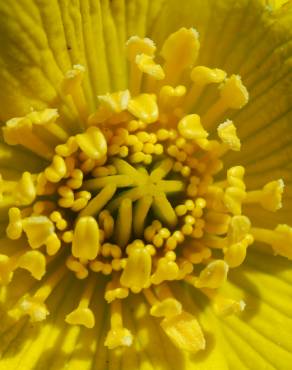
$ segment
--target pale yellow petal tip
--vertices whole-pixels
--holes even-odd
[[[129,347],[132,345],[133,341],[133,337],[131,333],[128,329],[124,328],[120,327],[122,328],[117,328],[111,329],[108,333],[104,343],[104,345],[110,349],[114,349],[118,347]]]
[[[73,325],[81,325],[86,327],[87,328],[93,328],[95,325],[95,318],[93,313],[91,309],[79,307],[66,316],[65,321],[70,324]]]
[[[205,349],[206,344],[203,332],[198,322],[194,316],[187,312],[184,311],[180,314],[175,316],[164,318],[160,324],[162,328],[167,335],[176,346],[181,349],[192,353],[196,353],[201,350]]]

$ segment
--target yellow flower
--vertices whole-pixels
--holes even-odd
[[[292,217],[291,41],[292,6],[290,1],[232,0],[205,1],[147,0],[12,0],[0,2],[0,118],[3,122],[0,149],[0,204],[1,226],[0,253],[0,303],[1,315],[0,340],[0,369],[144,369],[290,369],[292,361],[292,268],[292,229],[289,225]]]

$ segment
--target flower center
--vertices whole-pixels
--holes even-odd
[[[292,237],[292,230],[286,225],[280,225],[273,231],[252,227],[248,218],[241,213],[246,203],[258,203],[268,210],[274,211],[281,207],[282,180],[270,182],[262,190],[246,191],[243,166],[236,166],[227,170],[227,178],[222,180],[223,156],[230,150],[240,150],[241,145],[233,121],[219,121],[232,109],[240,109],[248,102],[248,93],[237,75],[226,78],[225,71],[199,66],[193,67],[199,50],[198,34],[193,29],[183,29],[169,36],[162,49],[163,67],[154,61],[155,46],[151,40],[132,37],[127,44],[127,54],[129,62],[129,90],[109,93],[98,97],[99,105],[97,111],[89,115],[81,85],[84,68],[76,65],[64,78],[62,89],[78,113],[85,129],[70,135],[57,120],[59,115],[56,109],[47,109],[8,121],[2,131],[7,144],[23,146],[50,162],[39,174],[24,173],[19,181],[1,181],[3,201],[9,209],[9,223],[6,230],[8,239],[20,241],[21,249],[12,256],[0,255],[0,279],[5,285],[10,282],[17,267],[28,269],[35,279],[40,280],[46,273],[46,264],[56,265],[34,294],[23,296],[10,313],[16,319],[27,313],[33,321],[42,321],[49,312],[45,304],[46,300],[69,271],[85,283],[78,307],[66,316],[67,323],[94,327],[95,317],[90,305],[97,283],[98,274],[107,275],[109,280],[103,296],[111,306],[111,328],[104,344],[110,348],[132,345],[132,334],[123,327],[121,301],[131,293],[144,295],[150,306],[150,314],[161,319],[161,327],[176,345],[189,351],[196,352],[205,347],[204,335],[196,318],[185,310],[172,292],[169,282],[181,279],[198,289],[211,300],[216,311],[221,314],[239,312],[244,309],[244,302],[221,296],[217,290],[226,280],[229,268],[235,268],[243,263],[247,249],[255,239],[270,244],[276,253],[292,258],[291,251],[283,241]],[[199,116],[196,104],[209,87],[219,84],[219,93],[210,94],[212,103]],[[185,80],[189,71],[191,81],[188,88],[177,83],[181,80]]]

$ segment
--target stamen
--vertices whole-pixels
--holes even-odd
[[[104,344],[110,349],[113,349],[120,346],[131,346],[133,339],[132,335],[129,330],[123,327],[121,304],[121,300],[115,300],[110,304],[111,308],[111,328],[107,335],[106,339]]]
[[[262,190],[258,190],[252,191],[247,192],[245,199],[244,198],[244,203],[258,203],[265,209],[269,211],[275,212],[282,207],[282,196],[284,189],[284,181],[280,179],[275,181],[270,182],[264,186]]]
[[[21,299],[13,309],[9,311],[9,315],[17,319],[25,315],[29,315],[32,322],[43,321],[49,313],[49,312],[45,304],[45,302],[50,295],[63,278],[67,270],[65,265],[61,265],[59,269],[54,272],[42,285],[36,292],[33,296],[26,295],[23,297]]]
[[[120,282],[122,286],[130,288],[134,293],[139,293],[143,289],[150,285],[150,281],[151,267],[152,263],[151,256],[148,249],[147,249],[142,241],[136,240],[131,244],[127,246],[126,251],[128,256],[127,261],[125,267],[121,276]]]
[[[191,107],[195,106],[197,101],[204,89],[208,84],[215,83],[219,83],[223,82],[226,76],[226,72],[220,69],[214,68],[216,69],[211,69],[204,66],[197,66],[193,68],[190,77],[193,83],[190,90],[187,95],[183,103],[184,111],[188,112]]]
[[[228,109],[240,109],[247,104],[249,96],[247,91],[241,81],[240,77],[236,75],[232,75],[231,77],[227,79],[220,89],[220,97],[218,101],[208,110],[202,118],[202,121],[207,128],[211,127]]]
[[[95,319],[94,314],[89,307],[90,302],[92,298],[94,292],[96,281],[96,277],[92,274],[88,282],[87,280],[86,286],[79,303],[77,308],[67,315],[65,319],[66,322],[72,325],[82,325],[88,328],[93,328],[95,324]]]
[[[81,84],[83,79],[83,76],[85,72],[85,68],[81,65],[73,65],[73,69],[67,72],[63,81],[62,88],[65,95],[71,95],[71,96],[79,114],[82,121],[86,122],[88,115],[88,107],[83,91]]]
[[[261,228],[257,228],[251,227],[251,233],[255,239],[255,240],[271,245],[275,254],[278,254],[287,258],[291,260],[292,258],[292,228],[285,224],[281,224],[276,227],[274,231]]]

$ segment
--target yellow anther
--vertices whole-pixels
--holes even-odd
[[[152,306],[150,310],[150,314],[155,317],[164,317],[168,318],[179,315],[182,311],[182,307],[181,303],[174,298],[167,298],[162,301],[159,301]]]
[[[226,280],[228,271],[228,267],[227,263],[222,260],[217,260],[210,262],[201,272],[199,278],[196,280],[195,285],[196,287],[201,288],[203,287],[215,289],[220,287]]]
[[[89,127],[86,131],[85,133],[76,135],[76,140],[81,150],[91,159],[97,160],[101,158],[106,155],[107,151],[107,143],[105,138],[101,131],[96,127]]]
[[[188,166],[183,166],[183,167],[180,172],[182,173],[180,174],[184,177],[189,177],[191,173],[191,168]]]
[[[227,236],[228,246],[224,250],[224,259],[230,267],[236,267],[240,265],[244,261],[246,254],[246,250],[249,245],[253,243],[253,237],[250,232],[251,224],[249,219],[245,216],[234,216],[231,221],[230,224]]]
[[[124,158],[128,156],[129,152],[129,148],[126,146],[121,146],[119,152],[120,157]]]
[[[63,82],[62,88],[64,93],[67,95],[72,94],[75,90],[81,86],[82,81],[85,70],[85,68],[81,65],[74,65],[72,70],[70,70],[66,73],[65,78]]]
[[[73,231],[69,230],[65,232],[64,232],[62,236],[62,240],[66,243],[71,243],[73,239]]]
[[[76,259],[75,259],[72,255],[68,257],[66,261],[66,267],[70,270],[74,272],[76,277],[81,280],[86,279],[89,273],[88,270],[86,266]]]
[[[205,218],[206,223],[205,226],[205,231],[210,234],[220,235],[225,234],[228,230],[231,217],[230,215],[226,213],[222,213],[213,211],[210,211],[206,213]]]
[[[98,100],[101,105],[109,110],[110,112],[115,113],[120,113],[125,110],[127,109],[130,98],[130,94],[128,90],[122,90],[124,91],[120,91],[113,93],[107,93],[106,95],[102,95],[98,96]]]
[[[27,148],[37,154],[47,159],[51,158],[53,154],[53,151],[50,146],[40,139],[38,135],[33,132],[33,126],[34,124],[28,116],[24,117],[18,118],[13,118],[6,122],[6,125],[2,129],[5,142],[10,145],[15,145],[19,144]],[[44,121],[43,124],[47,124]],[[40,114],[43,112],[39,112]]]
[[[22,220],[23,231],[26,233],[30,247],[34,249],[39,248],[43,245],[48,245],[46,243],[50,241],[49,236],[55,235],[54,230],[54,225],[48,217],[39,215],[41,216],[33,216],[26,218]]]
[[[95,259],[98,254],[100,248],[99,227],[97,221],[93,217],[89,216],[84,216],[79,218],[75,226],[72,244],[72,253],[74,257],[79,258],[85,260],[91,260]]]
[[[78,170],[77,168],[73,170],[70,175],[71,175],[71,178],[66,182],[67,186],[68,186],[73,189],[77,189],[81,187],[83,180],[83,173],[79,168]]]
[[[150,285],[150,277],[152,264],[152,260],[148,250],[142,242],[138,240],[127,246],[127,252],[128,256],[126,265],[120,279],[120,282],[122,286],[130,288],[133,292],[137,293]]]
[[[78,150],[78,145],[76,141],[75,136],[71,136],[67,141],[66,143],[56,146],[55,151],[57,154],[63,157],[68,157],[70,156]]]
[[[61,246],[61,242],[56,233],[52,233],[46,240],[46,250],[48,255],[51,256],[57,253],[59,250]]]
[[[181,228],[182,233],[187,236],[192,234],[194,229],[193,230],[193,226],[189,224],[184,224]]]
[[[207,127],[211,126],[218,119],[229,109],[239,109],[243,107],[248,101],[249,96],[247,91],[245,87],[242,83],[240,76],[233,75],[225,81],[222,85],[220,89],[220,97],[218,101],[210,108],[202,118],[202,120]]]
[[[161,89],[159,93],[159,105],[160,111],[167,112],[169,112],[173,110],[181,104],[182,98],[185,94],[186,90],[185,86],[181,85],[174,87],[168,85],[164,85]]]
[[[80,116],[86,122],[88,115],[88,109],[85,97],[83,91],[82,86],[82,82],[85,70],[84,66],[78,64],[73,66],[73,69],[69,70],[65,75],[63,80],[62,87],[63,93],[67,95],[71,95],[72,98]]]
[[[195,62],[197,58],[200,45],[199,43],[198,32],[192,28],[188,29],[182,28],[177,31],[173,33],[167,38],[162,47],[161,54],[165,61],[164,69],[168,83],[172,85],[176,83],[180,76],[183,70],[187,68],[192,67]]]
[[[162,283],[163,281],[170,280],[168,281],[174,280],[177,278],[179,271],[178,265],[176,264],[175,259],[176,257],[174,252],[167,252],[165,256],[159,259],[158,262],[156,270],[152,276],[151,275],[151,280],[152,284],[157,284],[155,285]]]
[[[155,122],[158,118],[158,108],[156,100],[156,96],[153,94],[140,94],[129,101],[128,107],[128,111],[134,116],[144,122],[148,124]]]
[[[168,238],[170,236],[170,232],[169,229],[168,229],[164,227],[165,228],[161,228],[158,233],[159,235],[160,236],[164,239]]]
[[[157,136],[158,141],[164,141],[168,140],[170,135],[169,136],[169,131],[165,129],[159,129],[156,134]]]
[[[179,267],[179,273],[177,279],[179,280],[183,280],[186,276],[190,275],[193,271],[193,264],[187,259],[183,258],[179,258],[177,262],[177,263]]]
[[[44,275],[46,271],[46,260],[43,254],[38,251],[29,251],[25,253],[18,259],[17,263],[18,267],[28,270],[35,279],[40,280],[41,280]]]
[[[99,223],[100,227],[104,230],[105,236],[108,240],[113,234],[114,230],[114,219],[109,212],[110,211],[104,210],[99,215]]]
[[[165,76],[164,72],[162,68],[159,64],[156,64],[151,56],[144,54],[140,54],[136,56],[135,61],[140,71],[149,75],[157,80],[163,80]]]
[[[292,228],[285,224],[279,224],[274,230],[270,230],[259,228],[252,228],[251,233],[255,240],[271,245],[275,254],[280,255],[292,260]]]
[[[218,135],[222,141],[226,146],[232,150],[237,151],[239,151],[241,147],[241,143],[236,133],[236,128],[232,121],[228,120],[223,123],[219,125],[217,129]]]
[[[130,97],[130,93],[129,90],[125,90],[112,93],[108,93],[104,95],[98,95],[99,106],[97,111],[89,117],[88,123],[91,125],[97,125],[109,119],[117,118],[121,116],[124,112],[127,109]],[[116,122],[112,121],[111,123],[113,124]]]
[[[8,213],[9,219],[9,223],[6,229],[6,233],[8,237],[9,238],[13,240],[19,239],[21,237],[22,231],[22,218],[21,214],[20,209],[16,208],[17,207],[13,207],[9,209]]]
[[[202,86],[212,83],[219,83],[223,82],[226,76],[226,72],[220,69],[215,68],[213,69],[203,66],[197,66],[192,69],[191,74],[190,76],[192,81],[197,85]]]
[[[189,215],[187,215],[184,220],[186,224],[194,225],[196,220],[195,219],[193,216]]]
[[[237,314],[241,312],[245,309],[246,303],[242,300],[237,300],[226,297],[220,294],[213,290],[203,288],[203,289],[200,290],[212,301],[212,305],[214,310],[216,314],[222,316],[226,316],[232,314]]]
[[[179,133],[186,139],[193,140],[200,146],[204,144],[208,135],[208,132],[204,130],[204,129],[201,123],[200,118],[197,114],[192,114],[186,116],[179,121],[178,126]]]
[[[245,186],[243,179],[244,174],[245,170],[242,166],[231,167],[227,172],[227,176],[228,186],[225,191],[224,198],[224,203],[228,210],[235,215],[241,214],[241,209],[242,203],[246,197]]]
[[[193,353],[197,353],[199,350],[203,350],[205,347],[205,341],[203,333],[201,328],[196,318],[192,315],[186,311],[182,311],[180,314],[173,316],[164,318],[160,324],[162,328],[168,336],[173,343],[179,348],[185,351]]]
[[[190,199],[188,199],[185,201],[185,205],[188,211],[192,211],[193,210],[195,206],[194,202]]]
[[[116,299],[123,299],[129,296],[129,289],[120,285],[118,280],[116,279],[114,279],[107,284],[105,292],[105,296],[104,296],[107,303],[110,303]]]
[[[145,154],[141,152],[137,152],[129,156],[129,161],[132,163],[140,163],[144,161],[145,159]]]
[[[65,266],[63,264],[59,269],[54,272],[41,286],[36,292],[33,296],[27,294],[20,299],[20,300],[16,305],[16,307],[9,311],[9,315],[17,319],[25,315],[29,315],[32,322],[43,321],[49,313],[49,312],[45,304],[45,302],[50,295],[58,284],[62,279],[67,271]]]
[[[80,301],[78,307],[65,317],[65,321],[72,325],[82,325],[88,328],[93,328],[95,324],[95,318],[93,313],[89,306],[91,300],[93,295],[96,282],[95,276],[91,276],[90,280],[86,282],[86,287],[83,293]]]
[[[86,174],[90,173],[95,167],[97,165],[95,160],[91,158],[87,158],[81,165],[80,168],[83,173]],[[103,156],[100,158],[105,158],[105,156]]]
[[[154,43],[151,39],[147,38],[143,38],[143,39],[137,36],[133,36],[128,39],[128,40],[126,44],[126,50],[127,56],[130,61],[134,61],[137,55],[140,54],[145,54],[151,56],[153,56],[155,52],[156,48]]]
[[[47,179],[51,182],[56,183],[60,181],[61,179],[65,177],[67,170],[66,165],[64,160],[61,156],[57,155],[56,154],[53,158],[51,165],[46,168],[44,172]]]
[[[71,207],[71,210],[75,211],[73,212],[78,212],[86,207],[91,197],[91,193],[87,191],[81,191],[77,193],[76,194],[76,198],[73,203]]]
[[[281,179],[270,182],[263,187],[262,190],[258,190],[247,192],[246,197],[244,200],[244,203],[258,203],[265,209],[269,211],[273,211],[274,212],[278,210],[282,207],[282,196],[284,189],[284,183],[282,179]]]
[[[104,343],[109,349],[113,349],[120,346],[131,346],[133,339],[132,335],[129,330],[123,327],[122,314],[121,303],[118,299],[111,302],[111,328],[107,335]]]
[[[225,103],[226,107],[233,109],[239,109],[243,107],[248,101],[249,96],[247,91],[245,87],[242,83],[240,76],[236,75],[233,75],[229,78],[228,78],[222,87],[220,92],[221,96],[222,102]]]
[[[153,154],[155,149],[155,148],[154,144],[150,143],[145,143],[143,146],[143,152],[147,154]]]
[[[187,246],[187,247],[183,249],[183,256],[193,264],[198,264],[205,260],[209,259],[211,256],[211,250],[201,243],[196,243],[195,245],[191,246]]]
[[[28,172],[24,172],[20,180],[17,184],[13,192],[15,195],[15,204],[20,205],[27,205],[31,204],[34,200],[36,196],[36,189],[35,182],[32,175]]]
[[[195,105],[206,85],[213,83],[219,83],[223,82],[226,77],[226,72],[220,69],[214,68],[216,69],[211,69],[207,67],[203,66],[197,66],[192,69],[190,76],[193,83],[190,90],[187,95],[184,102],[184,108],[187,112],[191,107]]]
[[[43,254],[37,251],[29,251],[27,252],[21,252],[9,257],[5,255],[1,254],[0,257],[0,282],[3,286],[9,284],[12,279],[14,271],[18,268],[22,268],[30,272],[35,279],[40,280],[44,276],[46,269],[46,260]]]
[[[182,232],[178,230],[173,233],[173,237],[180,243],[182,243],[184,240],[184,236]]]
[[[146,241],[151,242],[152,242],[153,239],[156,233],[156,229],[152,226],[154,225],[149,225],[151,226],[146,227],[144,231],[144,237]]]
[[[186,214],[187,212],[187,207],[184,205],[178,205],[177,207],[176,205],[175,211],[177,215],[178,216],[182,216]]]
[[[49,315],[49,312],[46,306],[43,302],[43,301],[35,298],[28,295],[24,295],[20,300],[15,308],[9,311],[9,315],[14,318],[17,319],[25,315],[29,315],[30,317],[31,322],[39,322],[45,320],[47,315]]]

